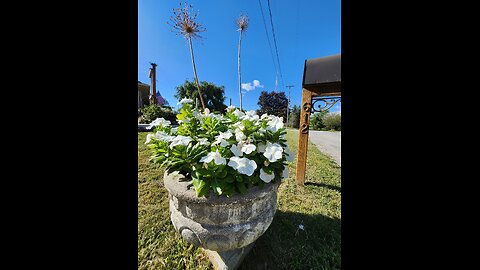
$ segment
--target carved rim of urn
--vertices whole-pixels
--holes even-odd
[[[169,193],[170,214],[173,225],[186,241],[196,246],[200,246],[206,249],[217,251],[225,251],[244,247],[252,243],[266,231],[271,224],[277,208],[277,191],[281,181],[266,184],[262,187],[256,186],[252,187],[244,194],[236,193],[229,198],[224,196],[218,196],[210,190],[205,197],[197,197],[191,180],[176,172],[169,174],[165,171],[164,178],[164,184]]]

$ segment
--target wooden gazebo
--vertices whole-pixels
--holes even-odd
[[[309,128],[310,122],[310,115],[315,112],[319,112],[330,108],[336,103],[341,100],[341,54],[312,59],[305,60],[302,87],[302,104],[300,116],[298,155],[296,171],[296,179],[298,184],[304,185],[305,179],[306,162],[308,143]]]

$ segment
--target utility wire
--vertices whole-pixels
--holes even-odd
[[[266,34],[268,43],[269,45],[270,52],[274,66],[276,75],[277,78],[278,76],[278,72],[274,56],[273,57],[273,52],[271,44],[269,37],[269,34],[267,28],[263,11],[263,6],[262,8],[261,0],[259,0],[259,3],[262,16],[263,22],[265,29]]]
[[[278,50],[277,46],[275,33],[274,28],[273,21],[272,17],[270,4],[270,0],[267,0],[270,17],[270,19],[272,30],[274,42],[276,53],[278,64],[278,68],[280,75],[280,77],[283,88],[285,87],[283,82],[283,78],[281,70],[280,62],[279,57]]]

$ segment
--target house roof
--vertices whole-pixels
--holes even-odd
[[[142,81],[138,81],[138,85],[144,86],[148,86],[149,88],[149,85],[141,82]]]

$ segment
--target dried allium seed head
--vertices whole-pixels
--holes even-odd
[[[244,15],[240,15],[240,16],[236,21],[236,23],[238,27],[238,31],[246,31],[246,28],[247,30],[249,24],[249,20],[248,16]]]
[[[174,16],[170,17],[170,22],[166,22],[173,27],[172,31],[176,32],[182,35],[187,39],[191,37],[196,38],[202,38],[198,33],[207,31],[200,23],[196,23],[197,13],[192,10],[192,5],[188,5],[185,1],[184,7],[180,1],[180,8],[174,9]]]

